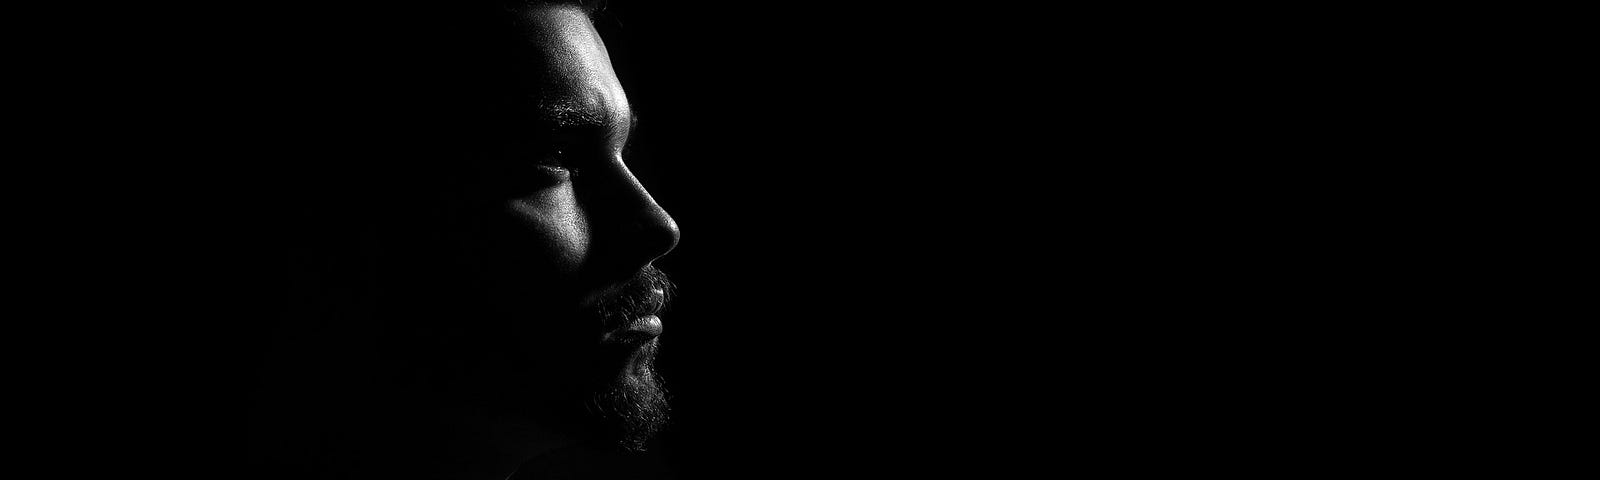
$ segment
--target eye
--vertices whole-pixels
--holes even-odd
[[[535,165],[538,169],[550,174],[566,177],[576,176],[580,171],[572,164],[572,159],[568,154],[568,149],[556,148],[540,156]]]
[[[565,167],[550,165],[535,165],[535,171],[539,178],[531,179],[543,185],[551,185],[568,182],[574,175],[573,171]]]
[[[569,183],[576,174],[576,170],[568,166],[561,158],[548,155],[542,155],[532,160],[525,159],[521,160],[521,168],[516,168],[517,172],[508,180],[530,189],[541,190]]]
[[[498,162],[498,167],[486,171],[485,185],[493,185],[492,189],[499,192],[496,196],[503,195],[511,197],[519,197],[550,189],[569,183],[577,172],[569,165],[568,158],[564,152],[549,148],[535,149],[507,149],[505,156]]]

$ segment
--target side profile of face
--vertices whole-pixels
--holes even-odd
[[[564,4],[535,4],[493,19],[506,28],[462,40],[446,28],[442,47],[422,38],[372,64],[347,67],[373,80],[359,86],[375,107],[351,109],[371,127],[335,140],[361,155],[352,185],[378,184],[373,188],[341,189],[340,213],[322,215],[341,225],[346,217],[367,217],[340,258],[353,300],[322,307],[316,318],[336,318],[344,340],[313,340],[279,350],[297,352],[273,385],[298,391],[304,405],[283,417],[345,418],[347,444],[323,449],[361,457],[348,465],[417,460],[406,456],[438,454],[431,462],[458,478],[500,478],[536,452],[576,442],[638,450],[667,420],[667,404],[653,363],[663,326],[660,316],[673,286],[652,263],[678,244],[678,227],[629,168],[623,154],[636,118],[602,41],[583,8]],[[328,322],[295,325],[308,338],[330,337]],[[326,401],[359,390],[359,400]],[[268,457],[285,448],[267,446]]]
[[[635,117],[602,41],[584,11],[570,6],[541,6],[522,11],[517,28],[523,36],[520,100],[509,106],[510,140],[497,168],[484,169],[478,192],[504,192],[485,201],[480,276],[490,282],[492,317],[504,320],[512,339],[511,377],[528,379],[529,384],[507,396],[514,401],[554,400],[537,406],[535,419],[568,430],[598,432],[628,448],[636,448],[665,421],[666,407],[652,364],[663,325],[659,316],[672,286],[651,263],[675,247],[679,234],[674,220],[659,206],[629,168],[623,155]],[[571,424],[566,420],[586,418],[570,401],[583,400],[589,413],[599,413],[601,424]]]

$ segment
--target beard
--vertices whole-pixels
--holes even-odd
[[[518,323],[527,327],[512,338],[520,339],[518,344],[505,346],[519,353],[510,364],[513,389],[499,396],[512,408],[538,424],[593,447],[630,452],[646,451],[649,440],[670,422],[668,392],[656,366],[660,338],[632,339],[609,334],[626,329],[631,321],[661,312],[668,302],[674,287],[663,273],[648,266],[632,278],[587,298],[582,307],[545,320]]]
[[[604,440],[612,446],[631,452],[646,451],[648,440],[665,427],[670,419],[670,410],[663,381],[654,366],[658,344],[658,340],[649,340],[636,351],[629,367],[612,381],[600,387],[589,396],[591,408],[588,413],[596,420],[598,428],[605,433]]]
[[[626,359],[623,365],[615,367],[600,362],[606,373],[615,372],[611,380],[594,389],[590,395],[591,414],[597,419],[602,431],[609,432],[606,438],[615,446],[627,451],[644,451],[649,439],[666,426],[670,418],[670,409],[664,384],[655,367],[660,338],[652,338],[641,343],[623,343],[602,345],[602,355],[621,356]],[[673,293],[674,286],[664,273],[648,265],[628,281],[604,292],[593,301],[587,315],[598,320],[607,333],[627,328],[629,322],[648,315],[655,315],[665,308]],[[621,348],[621,352],[614,351],[613,345]]]
[[[536,284],[502,277],[491,283],[441,283],[418,280],[383,304],[388,318],[405,321],[389,325],[404,339],[391,343],[390,357],[410,366],[406,371],[427,372],[431,392],[461,401],[479,403],[519,424],[529,424],[529,432],[548,431],[598,449],[640,452],[670,421],[669,395],[655,365],[661,339],[615,334],[639,318],[662,312],[675,289],[668,277],[651,265],[624,281],[584,292],[557,278]],[[457,318],[461,321],[439,322],[439,318]]]

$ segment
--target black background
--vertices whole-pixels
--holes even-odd
[[[1351,94],[1310,83],[1339,71],[1283,59],[1310,56],[1316,42],[1273,48],[1276,30],[1233,36],[1227,22],[1191,22],[1193,12],[1165,9],[1043,11],[1018,5],[946,7],[883,3],[615,1],[597,19],[640,121],[629,163],[683,229],[679,248],[656,263],[682,287],[668,313],[660,367],[670,383],[677,422],[661,436],[658,461],[679,478],[776,478],[858,474],[1012,476],[1038,460],[1071,468],[1153,469],[1230,464],[1240,459],[1302,454],[1279,440],[1341,422],[1351,410],[1301,415],[1312,400],[1374,401],[1300,380],[1330,377],[1323,361],[1293,362],[1324,337],[1353,329],[1323,322],[1349,313],[1348,300],[1381,290],[1336,277],[1358,263],[1360,246],[1382,239],[1347,233],[1315,194],[1323,175],[1357,168],[1335,162],[1349,151],[1339,142],[1361,129],[1306,121],[1297,112],[1324,112]],[[52,350],[47,362],[81,364],[91,377],[46,375],[45,401],[70,397],[70,410],[107,417],[55,435],[91,459],[136,447],[139,462],[216,473],[239,454],[251,369],[281,297],[274,178],[273,130],[299,116],[276,103],[274,68],[294,66],[296,21],[329,26],[316,4],[268,6],[217,4],[198,9],[122,9],[62,15],[70,26],[38,37],[69,54],[33,50],[41,65],[22,71],[42,88],[17,90],[42,104],[28,123],[44,127],[37,158],[58,181],[23,206],[45,218],[30,253],[47,267],[23,278],[68,293],[42,310],[69,347]]]
[[[1061,77],[1086,72],[1071,65],[1097,61],[1093,49],[1053,50],[1070,42],[1055,30],[1018,27],[1023,12],[1007,9],[761,2],[618,2],[611,2],[596,20],[640,121],[628,162],[683,230],[681,244],[656,264],[680,285],[678,300],[666,314],[660,367],[669,382],[676,419],[640,470],[684,478],[770,478],[869,474],[995,474],[1026,458],[1055,455],[1060,420],[1071,419],[1064,376],[1084,374],[1083,337],[1064,336],[1090,309],[1069,305],[1066,278],[1107,260],[1086,254],[1083,245],[1116,243],[1116,233],[1081,227],[1120,201],[1084,193],[1108,190],[1095,162],[1080,158],[1118,141],[1085,129],[1102,123],[1104,99]],[[70,441],[125,445],[115,453],[85,446],[97,458],[131,454],[140,466],[227,472],[242,450],[252,374],[285,294],[282,257],[285,185],[297,184],[278,166],[315,142],[281,142],[274,135],[302,124],[336,124],[294,96],[295,88],[314,84],[298,54],[327,62],[312,40],[362,18],[360,9],[289,2],[264,6],[223,4],[113,11],[55,40],[76,53],[50,57],[38,79],[51,87],[40,122],[71,126],[44,140],[67,187],[54,191],[50,221],[70,266],[48,271],[72,292],[106,292],[58,302],[95,327],[65,326],[95,379],[86,398],[113,398],[84,408],[106,413],[106,426]]]

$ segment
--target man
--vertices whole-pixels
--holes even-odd
[[[289,248],[288,303],[264,357],[251,425],[251,473],[266,478],[401,478],[506,479],[528,460],[575,445],[601,445],[638,452],[667,419],[667,404],[653,364],[671,283],[652,263],[677,245],[678,227],[636,177],[622,155],[636,118],[590,18],[594,6],[562,2],[436,2],[431,5],[386,4],[328,16],[319,27],[287,31],[285,39],[301,46],[286,63],[310,73],[276,73],[278,108],[309,112],[284,125],[275,168],[284,175],[282,240]]]

